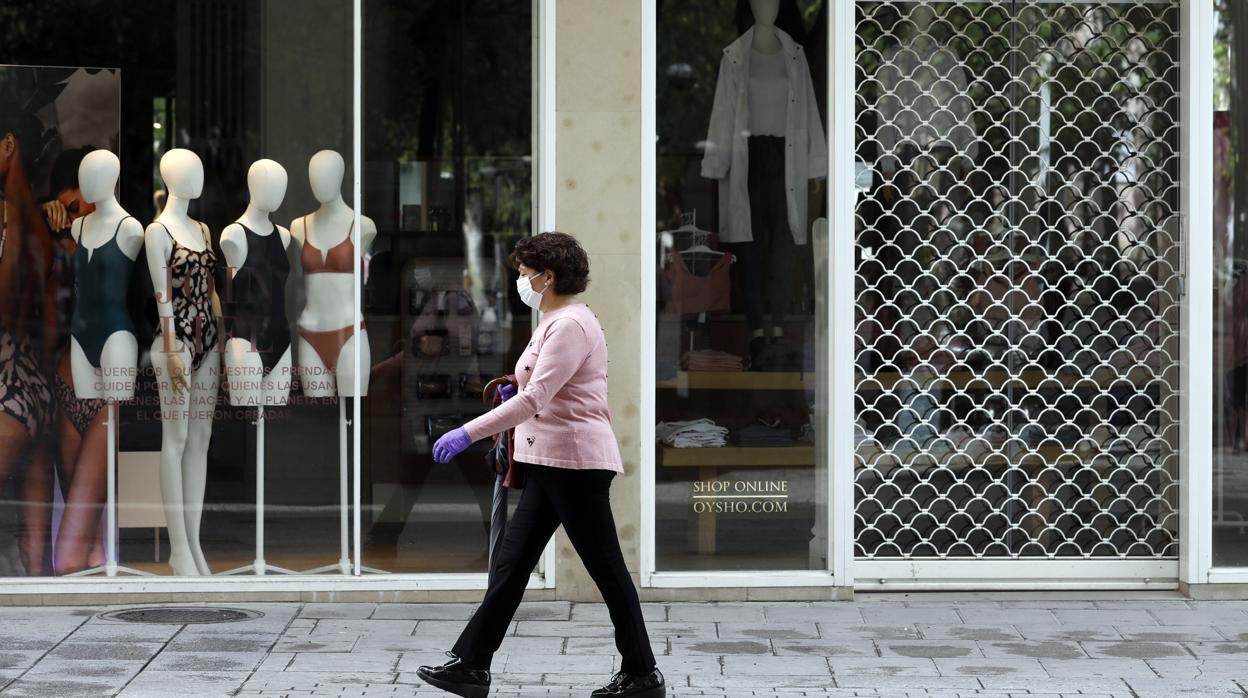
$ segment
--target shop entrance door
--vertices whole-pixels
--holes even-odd
[[[856,149],[862,190],[856,202],[854,568],[858,588],[910,586],[1173,586],[1177,578],[1181,229],[1179,197],[1179,2],[1142,0],[977,2],[891,1],[856,3]]]

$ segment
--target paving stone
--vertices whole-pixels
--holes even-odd
[[[380,620],[457,620],[465,622],[469,619],[476,608],[478,604],[454,603],[384,603],[377,605],[370,618]]]
[[[854,656],[873,657],[878,656],[874,642],[869,640],[852,640],[842,641],[834,639],[823,639],[819,640],[773,640],[771,644],[776,655],[814,655],[832,657]]]
[[[749,656],[733,655],[722,657],[723,675],[728,676],[737,676],[762,674],[821,675],[830,675],[829,661],[822,657],[798,656]]]
[[[353,652],[340,654],[326,653],[312,653],[296,654],[285,671],[348,672],[392,673],[401,654],[390,652]]]
[[[266,653],[222,652],[180,652],[164,651],[151,660],[149,667],[154,670],[176,672],[247,672],[256,669],[266,657]]]
[[[145,665],[144,661],[104,659],[67,659],[45,658],[24,673],[23,678],[39,676],[43,681],[50,677],[118,682],[122,684],[142,670]]]
[[[1156,625],[1157,621],[1148,611],[1141,609],[1058,609],[1053,612],[1063,624],[1091,626],[1103,625],[1107,626],[1128,624],[1133,625]]]
[[[910,640],[906,641],[880,641],[876,642],[882,657],[943,658],[978,657],[984,656],[975,642],[971,641],[939,640]]]
[[[1241,659],[1192,658],[1194,659],[1164,659],[1148,660],[1147,663],[1158,676],[1165,679],[1201,679],[1206,678],[1248,680],[1248,663]]]
[[[45,653],[45,651],[33,650],[16,650],[0,649],[0,670],[24,670],[35,664]]]
[[[864,623],[860,608],[855,605],[842,602],[830,602],[825,604],[819,603],[774,603],[763,606],[766,623],[798,623],[817,622],[843,624],[860,624]]]
[[[916,625],[876,625],[872,624],[854,625],[842,625],[822,623],[818,623],[820,636],[826,638],[850,639],[893,640],[923,639]]]
[[[264,690],[278,692],[309,690],[323,686],[390,684],[394,682],[398,674],[386,672],[350,671],[328,671],[313,671],[255,672],[244,683],[243,690]]]
[[[739,690],[750,688],[758,689],[791,688],[801,687],[823,689],[833,688],[835,684],[831,676],[825,672],[823,675],[763,674],[737,674],[720,676],[705,674],[692,675],[688,677],[689,686],[695,688],[721,688],[729,690],[728,695],[737,696],[743,695]]]
[[[942,625],[922,624],[917,627],[923,638],[931,640],[943,639],[956,640],[985,641],[1000,641],[1021,640],[1022,636],[1014,626],[1006,624],[988,625]]]
[[[267,651],[275,645],[276,641],[272,635],[239,634],[235,635],[198,635],[180,634],[172,639],[165,647],[166,651],[183,652],[246,652],[250,653]]]
[[[162,624],[97,624],[84,624],[78,628],[67,638],[72,642],[120,642],[131,643],[154,642],[167,642],[181,630],[183,626]]]
[[[973,658],[941,659],[933,659],[942,676],[1026,676],[1047,677],[1048,673],[1038,660],[1026,658]]]
[[[896,625],[903,626],[917,624],[963,624],[963,620],[953,608],[880,608],[862,607],[862,614],[866,625]]]
[[[711,637],[704,638],[672,638],[671,643],[671,651],[674,656],[685,654],[720,655],[764,655],[773,653],[771,643],[766,640],[726,639],[721,640]]]
[[[1149,613],[1162,625],[1207,625],[1231,623],[1241,619],[1248,625],[1248,616],[1242,611],[1231,609],[1205,608],[1195,608],[1186,610],[1149,609]]]
[[[146,669],[131,681],[119,695],[123,698],[167,698],[173,693],[172,688],[176,687],[176,696],[185,697],[233,696],[249,675],[245,673],[211,672],[171,672]]]
[[[513,638],[518,641],[510,644],[522,644],[525,650],[540,654],[567,654],[571,655],[584,654],[594,655],[601,654],[616,654],[617,650],[614,637],[595,638],[571,637],[565,640],[561,638],[542,638],[528,637],[519,642],[520,638]],[[668,651],[667,640],[651,638],[651,650],[657,656],[666,655]],[[509,647],[509,642],[504,642],[503,648]],[[539,645],[548,645],[539,649],[535,649]]]
[[[1081,644],[1089,655],[1095,658],[1120,658],[1139,659],[1188,658],[1192,656],[1181,643],[1141,641],[1123,641],[1121,642],[1086,642]]]
[[[1122,678],[1129,677],[1155,677],[1156,675],[1145,661],[1136,659],[1108,659],[1074,660],[1056,660],[1048,659],[1040,660],[1046,669],[1055,677],[1064,678],[1087,677]]]
[[[538,668],[544,673],[573,674],[591,674],[608,676],[612,674],[614,657],[605,655],[584,656],[562,655],[509,654],[503,663],[495,661],[496,670],[504,672],[511,670],[530,672]]]
[[[572,605],[571,620],[598,623],[609,623],[610,619],[606,605],[601,603],[576,603]],[[662,622],[667,621],[667,608],[664,604],[642,603],[642,610],[643,618],[647,623]]]
[[[127,661],[134,660],[148,660],[163,648],[163,644],[157,643],[78,642],[67,642],[62,643],[48,653],[48,657],[68,659],[93,659]]]
[[[901,676],[915,677],[920,676],[935,677],[940,675],[933,660],[895,657],[833,657],[828,659],[834,675],[839,679],[843,676],[863,675],[892,677]]]
[[[986,657],[1009,657],[1043,659],[1087,659],[1088,655],[1081,647],[1079,643],[1067,641],[1036,641],[1001,642],[979,642],[980,647]]]
[[[340,619],[319,620],[309,637],[335,634],[362,635],[368,634],[375,635],[387,634],[401,636],[410,636],[422,625],[426,623],[437,624],[446,623],[447,627],[453,626],[457,628],[456,632],[464,627],[464,623],[447,623],[442,621],[380,620]]]
[[[766,619],[762,604],[702,602],[698,603],[671,603],[668,612],[668,618],[669,622],[686,621],[719,621],[740,623],[745,622],[762,622]]]
[[[1017,625],[1036,625],[1057,624],[1059,620],[1055,612],[1049,609],[1028,609],[1012,608],[1008,609],[970,608],[959,607],[956,611],[966,625],[1002,625],[1006,624]]]
[[[1016,627],[1019,632],[1026,640],[1047,641],[1113,641],[1122,639],[1120,634],[1116,631],[1112,625],[1096,625],[1064,624],[1057,626],[1033,626],[1021,625]]]
[[[1124,680],[1117,677],[1080,677],[1068,678],[1053,673],[1053,677],[1040,682],[1034,677],[979,677],[984,690],[1002,691],[1014,694],[1029,694],[1033,692],[1055,692],[1062,695],[1086,692],[1129,695],[1129,690]]]
[[[1209,625],[1176,625],[1156,626],[1115,625],[1115,629],[1127,640],[1138,641],[1173,642],[1221,641],[1225,639],[1222,634]]]
[[[570,620],[572,603],[564,601],[553,601],[549,602],[527,602],[520,605],[514,617],[515,620],[556,620],[565,621]],[[462,618],[466,624],[470,616],[466,615]]]
[[[95,698],[114,695],[123,687],[126,679],[114,681],[100,680],[91,680],[76,677],[47,675],[24,676],[5,687],[4,696],[39,698]]]
[[[789,622],[760,624],[756,623],[743,624],[739,623],[728,623],[720,622],[718,626],[718,637],[726,639],[737,638],[758,639],[762,640],[769,639],[791,640],[796,639],[816,639],[820,637],[818,627],[814,622],[806,623]]]
[[[295,638],[279,640],[273,649],[279,652],[299,653],[310,652],[351,652],[360,638],[356,637],[330,638]]]
[[[329,619],[369,619],[378,606],[373,603],[310,603],[303,606],[299,611],[298,615],[302,618]]]

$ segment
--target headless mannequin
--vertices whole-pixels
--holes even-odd
[[[102,247],[110,243],[116,230],[116,245],[126,257],[135,261],[144,241],[143,227],[121,207],[114,194],[120,170],[120,162],[116,155],[106,150],[96,150],[83,157],[79,170],[79,186],[84,200],[94,205],[95,210],[70,229],[77,244],[86,247],[91,257]],[[136,336],[130,330],[118,330],[109,335],[103,346],[99,369],[92,365],[78,341],[71,337],[71,364],[74,392],[79,399],[104,398],[111,401],[131,400],[134,393],[138,349]],[[109,279],[125,288],[129,283],[129,279]]]
[[[351,326],[355,321],[354,285],[359,283],[353,274],[332,272],[310,273],[305,269],[306,304],[297,322],[301,333],[297,340],[302,385],[305,393],[312,397],[354,396],[355,370],[354,352],[358,342],[360,354],[360,396],[367,395],[371,358],[365,329],[353,335],[342,344],[334,366],[328,366],[322,356],[303,335],[302,331],[327,332]],[[318,210],[291,223],[291,235],[302,254],[308,243],[325,260],[328,252],[352,234],[354,211],[342,200],[341,189],[346,163],[336,151],[321,150],[312,157],[309,164],[309,179],[314,196],[322,204]],[[367,217],[361,217],[360,244],[355,254],[364,255],[370,247],[377,234],[376,224]]]
[[[161,487],[171,547],[170,565],[176,575],[207,575],[211,573],[200,547],[199,533],[206,479],[207,452],[213,424],[214,408],[220,377],[220,350],[215,345],[206,348],[207,353],[198,369],[193,369],[191,340],[175,337],[169,267],[174,251],[172,237],[181,246],[199,252],[209,245],[198,222],[187,216],[190,200],[200,197],[204,181],[203,165],[197,155],[186,149],[172,149],[160,161],[160,174],[168,190],[167,203],[155,222],[148,226],[145,235],[148,267],[152,279],[162,331],[153,340],[151,355],[161,399],[162,438],[161,461]],[[213,302],[215,318],[220,316],[214,292]]]
[[[291,237],[290,231],[271,222],[269,216],[282,204],[287,186],[286,170],[274,160],[263,159],[253,163],[248,173],[249,206],[236,223],[228,226],[221,232],[220,245],[232,278],[246,261],[248,253],[248,238],[243,225],[260,237],[279,234],[283,248],[289,248]],[[230,404],[237,406],[269,406],[286,404],[291,389],[292,367],[292,352],[289,346],[266,376],[260,353],[254,350],[250,338],[232,337],[225,342],[225,361]],[[275,309],[285,323],[284,307]]]

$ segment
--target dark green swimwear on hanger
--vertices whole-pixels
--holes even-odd
[[[119,222],[111,238],[97,248],[89,249],[83,242],[84,217],[79,226],[78,243],[74,258],[75,271],[76,301],[71,324],[71,335],[78,343],[93,367],[100,368],[102,351],[108,338],[118,331],[135,332],[127,308],[127,292],[134,263],[117,245],[117,235],[122,224],[131,217],[127,216]]]

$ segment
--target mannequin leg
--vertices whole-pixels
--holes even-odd
[[[367,330],[363,330],[358,334],[353,336],[345,343],[339,356],[337,369],[335,373],[337,390],[340,396],[355,396],[355,388],[354,379],[355,373],[354,352],[357,345],[360,349],[360,396],[366,396],[368,392],[371,361],[371,354],[368,339]]]
[[[199,370],[195,372],[192,380],[190,414],[186,444],[182,459],[185,525],[188,545],[196,567],[201,575],[210,575],[211,571],[202,552],[200,541],[200,529],[206,484],[207,455],[213,424],[220,377],[218,352],[214,351],[206,356]]]
[[[161,488],[171,552],[169,563],[175,575],[197,575],[199,571],[189,546],[185,524],[184,503],[183,460],[188,438],[190,398],[186,393],[176,392],[169,378],[170,372],[161,337],[157,336],[154,341],[151,357],[161,400],[162,442],[160,462]],[[189,352],[182,352],[182,360],[185,366],[190,367]]]

